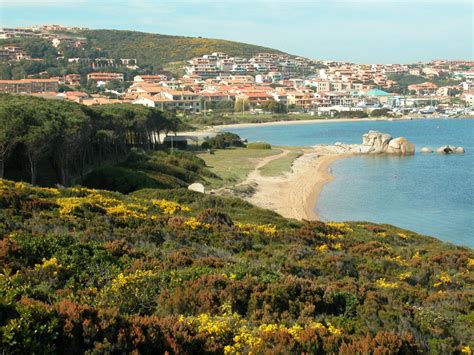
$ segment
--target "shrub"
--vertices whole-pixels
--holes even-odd
[[[174,188],[185,185],[183,182],[168,175],[162,175],[156,174],[153,178],[142,172],[138,171],[133,171],[125,168],[117,167],[104,167],[95,170],[85,176],[81,183],[88,188],[106,189],[123,193],[128,193],[145,188]]]
[[[269,143],[263,142],[254,142],[247,144],[247,148],[250,149],[267,149],[267,150],[271,149],[271,145]]]
[[[219,133],[215,136],[211,138],[207,138],[205,142],[207,148],[219,149],[223,149],[231,147],[241,147],[245,146],[245,142],[236,134],[228,132]]]

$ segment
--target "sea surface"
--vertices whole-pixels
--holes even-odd
[[[275,145],[298,146],[308,146],[317,144],[352,143],[361,143],[361,135],[372,129],[388,133],[394,137],[403,136],[415,144],[417,152],[414,156],[407,157],[389,156],[357,156],[339,160],[332,165],[331,172],[336,178],[324,187],[315,209],[323,220],[348,221],[368,221],[391,224],[459,245],[474,247],[474,119],[423,119],[419,120],[355,122],[319,122],[303,124],[273,125],[226,129],[252,141],[265,141]],[[447,155],[418,153],[420,149],[425,146],[436,148],[446,144],[465,147],[466,153]]]

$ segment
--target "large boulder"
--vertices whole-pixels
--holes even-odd
[[[412,155],[415,153],[415,149],[414,145],[403,137],[393,138],[389,134],[371,130],[367,133],[362,136],[362,144],[359,149],[351,149],[354,151],[358,150],[360,154],[375,154],[384,153],[406,155]]]
[[[361,149],[363,153],[372,153],[376,154],[378,153],[382,153],[386,150],[388,145],[392,138],[389,134],[383,133],[376,131],[372,130],[362,136],[362,144],[363,148]]]
[[[424,147],[422,148],[421,148],[420,152],[423,153],[433,153],[433,149],[429,147]]]
[[[415,145],[407,140],[405,140],[402,144],[400,150],[401,148],[401,154],[404,155],[414,155],[415,153]]]
[[[461,154],[465,153],[465,151],[463,147],[458,147],[447,145],[446,145],[436,149],[436,152],[440,154],[450,154],[457,153]]]
[[[331,146],[324,146],[325,150],[332,153],[355,154],[379,154],[386,153],[390,154],[409,155],[415,154],[415,146],[404,137],[392,138],[392,136],[386,133],[382,133],[377,131],[372,130],[362,135],[362,144],[346,144],[338,142]]]
[[[205,193],[205,188],[203,184],[199,183],[194,183],[188,186],[188,190],[189,190],[201,193]]]

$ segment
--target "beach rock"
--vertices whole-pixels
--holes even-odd
[[[414,155],[415,153],[415,145],[407,140],[405,140],[401,146],[401,154],[404,155]]]
[[[362,144],[345,144],[337,141],[334,145],[319,145],[319,147],[323,147],[327,152],[347,154],[379,154],[386,153],[390,154],[409,155],[415,154],[415,146],[405,138],[403,137],[394,138],[389,134],[371,130],[362,136]]]
[[[205,187],[200,183],[194,183],[188,186],[188,190],[195,191],[201,193],[205,193]]]
[[[415,149],[414,145],[403,137],[393,138],[389,134],[371,130],[367,133],[363,135],[362,140],[362,144],[360,150],[360,154],[377,154],[384,153],[406,155],[412,155],[415,153]]]
[[[420,152],[423,153],[433,153],[433,149],[432,149],[429,147],[425,147],[421,148]]]
[[[449,146],[445,145],[447,146],[443,146],[436,149],[436,152],[440,154],[448,154],[452,153],[452,151]]]
[[[463,147],[458,147],[447,145],[440,147],[436,150],[437,153],[442,154],[451,154],[456,153],[461,154],[465,153],[465,151]]]
[[[364,152],[371,153],[375,154],[385,152],[389,143],[392,139],[391,135],[372,130],[362,136],[362,146],[367,147],[361,150]]]

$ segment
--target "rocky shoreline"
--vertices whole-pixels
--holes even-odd
[[[323,145],[327,149],[335,154],[382,154],[411,155],[415,155],[415,147],[413,143],[409,142],[406,138],[402,137],[393,138],[390,134],[371,130],[362,136],[362,144],[346,144],[338,142],[333,145]],[[314,147],[320,147],[321,145],[318,145]]]

